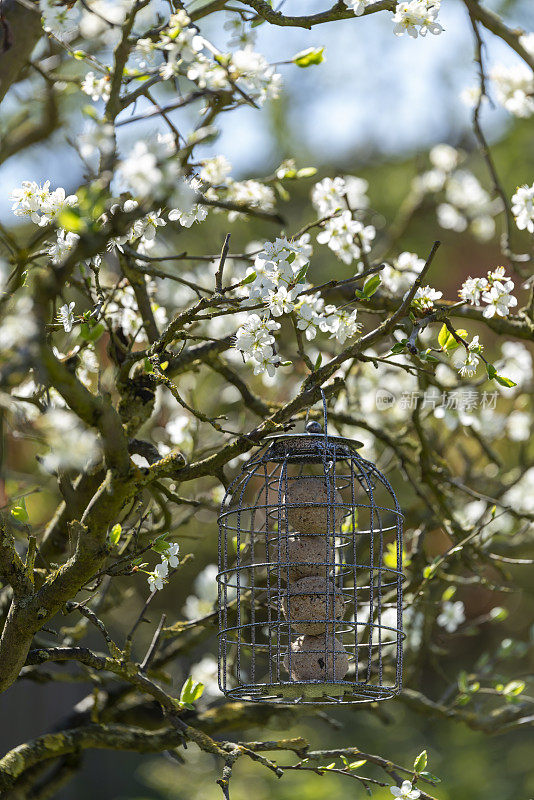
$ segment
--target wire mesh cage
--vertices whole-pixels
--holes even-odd
[[[402,663],[402,515],[391,485],[375,465],[358,454],[361,443],[327,434],[326,405],[324,432],[318,422],[308,423],[306,433],[273,436],[247,463],[226,492],[219,519],[219,686],[228,697],[241,700],[286,703],[353,703],[386,699],[400,692]]]

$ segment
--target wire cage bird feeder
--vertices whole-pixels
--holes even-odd
[[[232,699],[280,703],[341,704],[382,700],[396,695],[401,689],[402,657],[402,516],[395,494],[386,478],[373,463],[359,456],[360,442],[327,434],[326,405],[323,394],[324,431],[318,422],[308,422],[305,433],[274,436],[248,461],[226,492],[219,517],[219,686]]]

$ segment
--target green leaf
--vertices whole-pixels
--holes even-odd
[[[414,762],[414,772],[420,772],[426,768],[428,760],[426,748],[418,755]]]
[[[434,564],[427,565],[423,570],[423,577],[426,579],[431,579],[434,575],[436,571],[437,567],[437,565],[433,563]]]
[[[489,380],[493,380],[497,372],[496,368],[491,364],[490,363],[486,363],[486,368]]]
[[[438,342],[442,348],[445,348],[447,340],[449,339],[451,335],[447,328],[445,324],[443,324],[438,335]]]
[[[375,274],[370,277],[365,283],[363,287],[363,295],[367,298],[372,296],[376,292],[379,287],[381,283],[381,279],[379,274]]]
[[[520,680],[513,680],[506,685],[502,691],[503,694],[508,697],[514,697],[520,695],[524,691],[525,687],[525,682]]]
[[[110,532],[109,537],[111,544],[117,545],[120,539],[122,530],[122,526],[118,523],[112,527]]]
[[[98,323],[95,324],[91,322],[83,322],[80,327],[80,331],[79,332],[82,339],[89,342],[95,342],[101,337],[105,330],[104,324]]]
[[[294,283],[299,284],[306,276],[308,270],[309,264],[305,264],[299,271],[294,279]]]
[[[501,385],[507,387],[507,388],[511,388],[517,385],[517,384],[510,379],[495,373],[494,377],[495,381]]]
[[[324,61],[324,47],[319,48],[309,48],[299,52],[292,59],[293,63],[302,68],[306,68],[313,65],[318,65]]]
[[[314,370],[317,371],[321,365],[322,361],[322,353],[319,353],[315,362],[314,366]]]
[[[445,324],[443,324],[438,336],[438,342],[443,350],[447,353],[451,352],[460,346],[458,341],[454,337]],[[465,339],[468,335],[467,331],[460,329],[455,331],[458,337]]]
[[[242,286],[252,283],[256,278],[256,272],[253,272],[248,275],[241,281],[239,285]]]
[[[29,516],[27,511],[25,501],[23,497],[17,506],[14,506],[11,510],[11,516],[16,520],[21,523],[25,523],[29,522]]]
[[[165,538],[167,534],[162,535],[164,536],[158,537],[152,545],[151,549],[156,552],[160,554],[166,553],[170,545]]]
[[[440,783],[441,779],[438,777],[426,771],[424,771],[420,773],[421,777],[433,783]]]
[[[404,341],[398,342],[391,348],[390,353],[393,354],[397,354],[403,352],[405,349],[405,345],[407,340],[405,339]]]
[[[202,696],[204,689],[204,684],[195,681],[190,675],[182,687],[180,695],[180,703],[184,704],[188,706],[191,705]]]
[[[349,765],[349,769],[352,770],[356,770],[358,769],[367,763],[367,760],[358,760],[360,761],[351,762]]]

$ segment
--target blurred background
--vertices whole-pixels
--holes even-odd
[[[311,31],[258,26],[255,48],[273,62],[285,62],[303,48],[325,46],[326,60],[320,67],[301,70],[291,65],[280,66],[285,86],[282,96],[260,112],[247,108],[223,117],[220,137],[204,154],[222,153],[232,162],[235,179],[268,175],[286,158],[295,158],[299,167],[318,166],[318,176],[289,185],[290,199],[279,199],[289,232],[314,219],[308,196],[315,181],[324,176],[351,174],[367,179],[371,206],[377,217],[392,221],[415,176],[428,166],[428,149],[442,141],[466,151],[470,168],[486,188],[490,187],[484,162],[477,153],[470,125],[471,111],[460,94],[477,83],[472,34],[462,2],[443,0],[440,18],[446,33],[417,40],[394,37],[388,13],[319,26]],[[320,714],[302,711],[299,719],[281,711],[268,728],[230,734],[250,740],[296,735],[307,736],[317,749],[351,744],[409,766],[424,747],[429,751],[429,770],[443,780],[432,792],[441,800],[528,800],[534,796],[531,736],[518,732],[491,737],[449,720],[423,717],[394,700],[375,708],[357,707]],[[85,755],[83,771],[56,796],[61,800],[148,800],[211,800],[219,797],[217,764],[190,745],[184,767],[165,758],[90,751]],[[14,229],[8,194],[25,179],[48,180],[72,193],[83,180],[83,169],[71,143],[84,126],[81,95],[67,93],[62,111],[63,127],[48,140],[1,167],[0,219]],[[421,208],[404,235],[400,248],[424,257],[437,237],[444,243],[430,277],[431,284],[451,300],[466,275],[481,275],[501,262],[496,239],[486,242],[439,228],[434,208]],[[513,663],[522,656],[513,644],[534,638],[527,611],[532,607],[532,567],[512,572],[522,593],[498,598],[510,615],[501,623],[476,628],[472,636],[447,636],[447,646],[438,657],[447,678],[475,663],[485,653],[495,655],[500,649]],[[2,752],[48,729],[87,694],[82,686],[67,681],[52,688],[22,680],[0,699],[0,748]],[[281,780],[259,767],[242,760],[233,772],[233,800],[293,800],[340,800],[364,795],[363,788],[344,777],[288,774]],[[518,119],[486,102],[481,116],[507,196],[511,196],[518,184],[534,181],[534,119]],[[201,510],[180,531],[181,552],[195,555],[179,578],[155,599],[148,616],[156,624],[163,609],[170,620],[179,619],[197,574],[217,558],[215,514]],[[315,283],[352,276],[354,268],[341,264],[326,248],[317,247],[309,275]],[[278,232],[270,223],[254,220],[231,225],[233,252],[240,252],[252,240],[272,239]],[[128,601],[110,619],[111,634],[124,631],[127,613],[134,621],[146,595],[145,579],[125,585]],[[533,0],[507,0],[489,5],[505,13],[510,25],[534,31]],[[216,655],[215,627],[201,645],[173,664],[173,678],[177,687],[206,654]],[[8,457],[13,476],[33,472],[34,442],[9,442]],[[204,246],[217,253],[229,223],[213,214],[200,230]],[[46,521],[57,500],[45,483],[40,493],[27,499],[32,519]],[[496,38],[486,35],[488,65],[517,63],[517,57]],[[155,121],[130,124],[121,129],[121,150],[141,136],[151,136],[159,127]],[[229,39],[223,12],[211,17],[202,30],[223,50]],[[429,683],[424,658],[412,672],[422,690],[435,697],[441,692],[434,663]],[[469,608],[475,618],[496,603],[482,587],[471,588]],[[292,0],[284,6],[285,13],[311,13],[325,6],[324,0]],[[22,83],[5,103],[8,114],[31,95],[31,88]],[[200,403],[208,403],[213,391],[212,377],[198,377],[197,394]],[[199,228],[181,234],[180,249],[198,249]],[[396,474],[390,478],[407,504],[410,491]],[[392,797],[387,789],[375,789],[376,800]],[[485,346],[491,352],[491,333],[484,331]],[[139,653],[146,642],[139,636]]]

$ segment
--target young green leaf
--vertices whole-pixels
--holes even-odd
[[[22,497],[19,504],[11,509],[11,516],[16,520],[21,523],[27,523],[29,520],[29,516],[27,511],[25,501]]]
[[[443,324],[438,335],[438,342],[440,346],[444,349],[446,349],[446,344],[451,335],[445,324]]]
[[[491,364],[490,363],[486,363],[486,368],[489,380],[493,380],[497,372],[496,368]]]
[[[322,63],[324,60],[324,47],[319,48],[309,48],[299,52],[292,59],[293,63],[302,68],[305,68]]]
[[[93,342],[97,341],[104,332],[105,329],[103,324],[99,323],[93,324],[89,322],[83,322],[80,327],[80,335],[82,339],[89,342]]]
[[[117,523],[112,528],[110,532],[109,537],[111,544],[117,545],[120,539],[121,535],[122,529],[121,525]]]
[[[370,277],[365,283],[363,287],[363,293],[364,297],[368,298],[372,296],[376,292],[379,287],[381,283],[381,279],[379,274],[375,274]]]
[[[506,685],[503,690],[503,694],[508,697],[515,697],[521,694],[525,689],[525,682],[520,680],[513,680]]]
[[[307,273],[309,264],[306,264],[300,269],[295,278],[294,281],[295,284],[299,284],[302,280],[303,281]]]
[[[195,681],[192,676],[189,676],[185,683],[183,684],[180,695],[180,703],[187,705],[191,705],[202,696],[204,689],[204,684]]]
[[[428,760],[426,748],[418,755],[414,762],[414,772],[420,772],[426,768]]]
[[[420,776],[426,780],[431,782],[432,783],[438,783],[442,782],[440,778],[426,771],[421,771]]]
[[[495,373],[494,377],[495,381],[501,385],[507,387],[507,388],[511,388],[517,385],[515,382],[510,379]]]
[[[244,278],[240,283],[239,286],[244,286],[249,284],[253,282],[256,278],[256,272],[252,272]]]

